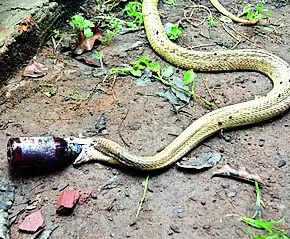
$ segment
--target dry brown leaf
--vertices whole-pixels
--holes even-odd
[[[251,181],[255,181],[261,184],[265,184],[264,183],[262,179],[259,175],[252,173],[244,167],[239,168],[241,169],[231,167],[230,165],[226,164],[221,168],[213,173],[213,176],[217,175],[221,175],[226,176],[235,177],[246,180]]]
[[[46,75],[48,71],[48,67],[47,67],[43,64],[36,61],[32,61],[34,62],[25,67],[24,71],[23,72],[23,76],[32,77],[34,78],[39,77]]]

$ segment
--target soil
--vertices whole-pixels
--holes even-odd
[[[9,173],[6,152],[6,144],[9,137],[54,135],[59,137],[78,136],[94,129],[102,113],[107,121],[107,138],[114,140],[122,145],[126,144],[133,152],[143,155],[151,155],[159,151],[167,145],[196,119],[210,111],[202,102],[195,100],[193,106],[186,105],[177,114],[169,102],[154,94],[167,88],[158,81],[154,81],[146,86],[136,86],[136,78],[128,75],[118,77],[114,80],[109,79],[101,68],[84,64],[73,57],[70,51],[60,51],[56,59],[51,59],[53,43],[49,42],[35,57],[49,68],[48,74],[40,78],[22,77],[22,70],[1,89],[1,131],[0,138],[1,178],[9,178],[17,185],[15,201],[11,215],[18,215],[11,228],[11,238],[31,238],[31,235],[19,231],[18,226],[30,211],[26,207],[36,201],[36,206],[32,211],[42,208],[46,226],[58,225],[57,229],[51,234],[50,238],[199,238],[249,238],[248,227],[239,220],[240,216],[251,217],[255,211],[256,194],[253,184],[231,178],[219,177],[212,177],[213,172],[224,163],[238,168],[245,167],[263,178],[265,185],[262,189],[263,200],[265,204],[263,211],[263,220],[277,220],[284,218],[281,227],[289,232],[290,218],[289,111],[277,118],[254,126],[245,127],[225,132],[226,139],[217,134],[206,140],[186,157],[193,158],[207,152],[219,152],[223,158],[223,162],[211,169],[200,171],[185,171],[179,169],[174,165],[164,170],[149,174],[149,188],[139,216],[136,223],[135,217],[143,192],[146,174],[131,168],[115,167],[94,162],[75,167],[71,166],[61,170],[41,175],[26,177],[18,177]],[[207,14],[203,9],[196,8],[190,24],[183,20],[185,34],[176,42],[181,45],[209,51],[214,49],[237,48],[260,48],[272,52],[290,63],[290,4],[284,1],[272,1],[272,3],[263,5],[274,14],[269,20],[263,20],[256,26],[244,26],[234,23],[228,23],[229,28],[218,22],[216,27],[208,27]],[[198,73],[196,89],[199,94],[211,100],[202,79],[206,80],[209,88],[221,107],[254,98],[269,91],[273,85],[264,75],[254,72],[225,72],[221,73]],[[105,68],[109,69],[134,62],[143,55],[158,61],[162,65],[168,65],[150,47],[144,30],[117,35],[110,46],[100,45],[94,50],[103,51]],[[56,203],[58,197],[64,189],[91,191],[91,196],[83,205],[77,205],[71,215],[61,216],[56,214]],[[184,8],[192,5],[191,1],[178,1],[174,7],[163,3],[159,4],[163,22],[175,23],[183,19]],[[238,0],[232,1],[226,0],[222,2],[226,8],[236,14],[241,12],[244,2]],[[81,11],[92,17],[96,14],[94,1],[85,3]],[[207,1],[194,1],[209,8],[215,17],[221,16]],[[52,87],[58,88],[54,97],[47,97],[44,93]],[[185,70],[174,67],[175,74],[183,77]],[[256,6],[258,1],[247,1]]]

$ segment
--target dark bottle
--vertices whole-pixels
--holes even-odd
[[[80,153],[82,149],[81,145],[73,143],[69,143],[62,138],[51,136],[43,137],[25,137],[9,138],[7,145],[7,154],[9,165],[12,170],[22,171],[24,174],[26,169],[35,169],[54,170],[58,168],[66,166],[73,162]]]

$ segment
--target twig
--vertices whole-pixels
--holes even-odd
[[[254,45],[259,48],[264,48],[258,45],[244,34],[243,34],[236,30],[231,27],[232,26],[227,25],[228,29],[229,28],[237,34],[244,38],[245,39],[250,42]]]
[[[226,33],[228,33],[231,37],[240,42],[241,40],[241,39],[237,37],[230,32],[226,29],[225,24],[221,24]]]
[[[142,208],[143,203],[145,199],[148,188],[149,176],[149,174],[146,178],[144,188],[143,194],[140,202],[139,205],[136,215],[136,222],[138,218],[141,210]]]
[[[213,94],[209,88],[205,78],[203,76],[202,79],[203,83],[207,90],[207,91],[211,98],[217,108],[220,108],[219,104],[215,102],[215,98]]]
[[[118,134],[124,144],[129,148],[130,148],[130,146],[124,139],[121,133],[121,129],[124,122],[128,115],[129,111],[129,108],[126,113],[125,117],[123,117],[119,125],[118,130]]]
[[[117,99],[115,95],[114,88],[117,76],[118,75],[114,75],[113,77],[112,90],[112,95],[115,101],[116,103],[117,101]]]
[[[205,22],[207,18],[205,17],[200,23],[196,25],[197,24],[192,24],[194,23],[190,20],[188,19],[191,18],[192,18],[193,12],[193,8],[199,8],[199,9],[201,8],[207,11],[209,16],[212,18],[212,14],[210,9],[208,7],[201,5],[195,5],[188,8],[192,8],[188,17],[186,14],[187,14],[186,10],[184,10],[184,17],[183,19],[190,23],[192,26],[197,27],[201,25]]]
[[[241,42],[242,41],[237,41],[239,42],[236,42],[234,46],[230,48],[232,50],[236,48]]]

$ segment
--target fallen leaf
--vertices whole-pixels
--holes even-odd
[[[166,99],[170,102],[170,104],[174,106],[178,106],[180,105],[177,98],[172,92],[168,90],[169,91],[164,92],[160,92],[160,91],[155,93],[155,95],[162,97]]]
[[[36,61],[32,61],[34,62],[25,67],[24,71],[23,72],[23,76],[31,77],[35,78],[40,77],[46,75],[48,71],[48,67],[47,67],[43,64]]]
[[[257,183],[264,184],[263,180],[262,179],[259,175],[252,173],[244,167],[238,168],[234,168],[227,164],[222,167],[222,168],[218,170],[213,173],[213,176],[220,175],[226,176],[235,177],[245,180],[252,181],[256,181]]]
[[[23,23],[20,23],[17,27],[17,29],[18,31],[27,32],[33,29],[36,25],[36,23],[32,16],[30,16],[28,17],[21,22]]]
[[[101,66],[100,59],[97,58],[95,53],[90,52],[86,53],[84,55],[80,56],[79,55],[74,58],[80,61],[82,61],[89,65],[99,67]]]
[[[136,85],[137,86],[147,86],[151,84],[152,82],[152,73],[151,69],[147,67],[144,71],[141,77],[137,78],[136,83],[135,81]]]
[[[172,83],[182,90],[176,89],[175,87],[171,87],[172,92],[182,101],[188,103],[189,103],[190,99],[191,99],[191,95],[187,94],[186,95],[186,91],[190,91],[190,90],[189,86],[185,85],[183,80],[181,78],[174,76],[173,75],[171,82]]]
[[[181,168],[191,169],[195,169],[198,170],[206,168],[210,168],[216,165],[222,158],[221,154],[217,152],[210,152],[201,155],[197,158],[188,159],[182,160],[181,161],[177,163],[177,166]]]
[[[96,40],[101,41],[102,39],[102,33],[99,29],[95,30],[95,33],[93,37],[89,39],[85,38],[80,40],[79,42],[80,42],[74,51],[74,54],[79,55],[83,53],[85,51],[89,51],[93,49],[94,45]]]

